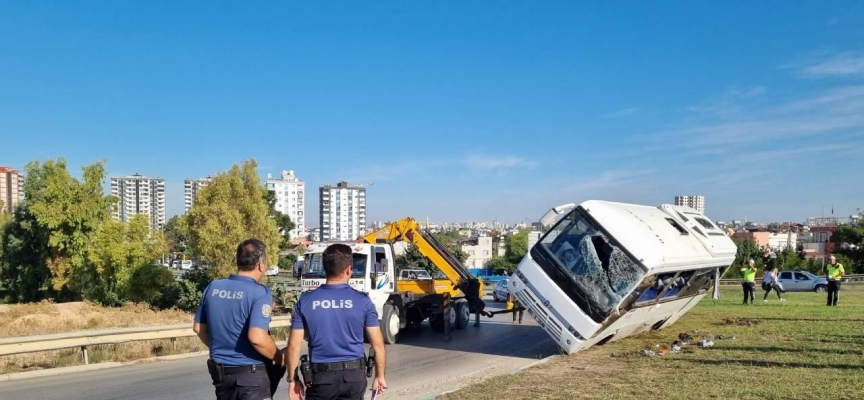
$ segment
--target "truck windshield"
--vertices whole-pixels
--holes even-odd
[[[567,279],[553,279],[585,313],[597,322],[601,322],[616,311],[622,300],[630,294],[648,272],[614,243],[586,217],[580,209],[575,209],[548,232],[534,248],[540,253],[534,260],[548,273],[554,272],[558,278],[563,277]]]
[[[306,255],[306,259],[308,263],[304,269],[303,274],[304,277],[325,277],[325,272],[323,268],[322,254],[318,253],[316,254]],[[365,277],[365,273],[367,260],[367,254],[353,253],[353,269],[352,278],[360,278]]]

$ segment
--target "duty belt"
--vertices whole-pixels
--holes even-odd
[[[225,375],[234,375],[241,374],[249,372],[254,373],[260,371],[266,371],[265,364],[256,364],[258,365],[244,366],[222,366]]]
[[[312,372],[323,372],[340,371],[357,369],[361,368],[365,368],[366,364],[366,359],[364,358],[355,360],[342,362],[326,363],[312,363],[311,368]]]

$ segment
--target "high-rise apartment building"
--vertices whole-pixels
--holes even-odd
[[[320,212],[319,216],[322,241],[331,241],[354,240],[364,232],[366,225],[366,188],[362,186],[350,186],[347,182],[343,181],[334,186],[327,185],[319,188]]]
[[[306,236],[305,213],[305,182],[295,176],[294,170],[283,170],[279,178],[273,178],[272,174],[268,174],[266,184],[268,190],[275,193],[276,200],[275,209],[283,214],[288,215],[291,220],[295,224],[295,228],[289,232],[291,239]]]
[[[675,204],[679,206],[686,206],[694,209],[704,214],[705,208],[705,200],[704,196],[675,196]]]
[[[152,230],[162,229],[166,221],[165,180],[158,178],[148,178],[137,173],[131,176],[111,178],[111,194],[119,198],[119,202],[115,205],[114,218],[128,223],[135,214],[147,214]]]
[[[212,179],[209,175],[205,178],[199,179],[185,179],[184,186],[184,201],[185,213],[188,214],[194,204],[196,198],[200,189],[206,186]]]
[[[0,166],[0,212],[6,212],[13,213],[15,208],[24,197],[23,186],[23,180],[20,172],[12,168]]]

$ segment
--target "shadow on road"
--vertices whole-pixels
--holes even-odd
[[[472,321],[466,328],[453,330],[450,341],[445,340],[446,334],[433,332],[426,321],[420,326],[401,331],[398,340],[400,345],[429,349],[435,349],[535,359],[548,357],[559,353],[558,346],[546,332],[536,324],[534,320],[525,312],[522,324],[512,322],[512,314],[497,315],[493,318],[481,317],[480,327],[474,327],[472,314]]]

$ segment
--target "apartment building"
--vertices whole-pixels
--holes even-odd
[[[24,199],[23,185],[23,180],[20,172],[9,167],[0,166],[0,212],[4,211],[10,213],[14,212],[15,207]]]
[[[705,196],[692,196],[682,195],[680,196],[675,196],[675,205],[682,206],[690,207],[704,214],[705,210]]]
[[[305,237],[308,233],[306,229],[305,218],[305,182],[297,177],[293,170],[283,170],[279,178],[274,178],[271,173],[267,175],[266,185],[268,190],[275,193],[276,200],[275,209],[283,214],[288,215],[296,227],[288,233],[291,238]]]
[[[321,241],[329,241],[354,240],[364,232],[366,227],[366,188],[362,186],[353,186],[342,180],[336,186],[326,185],[319,188],[319,219],[321,231]]]
[[[160,178],[149,178],[136,173],[130,176],[111,178],[111,194],[119,199],[114,209],[114,218],[128,223],[135,214],[144,214],[148,216],[152,230],[162,229],[166,221],[166,205],[165,180]]]
[[[487,262],[491,260],[493,256],[493,242],[492,237],[484,236],[476,237],[461,239],[461,249],[469,256],[464,264],[464,265],[470,269],[484,268]]]
[[[205,178],[199,179],[185,179],[184,184],[184,201],[185,213],[188,214],[194,204],[196,198],[200,189],[207,186],[213,178],[210,175]]]

